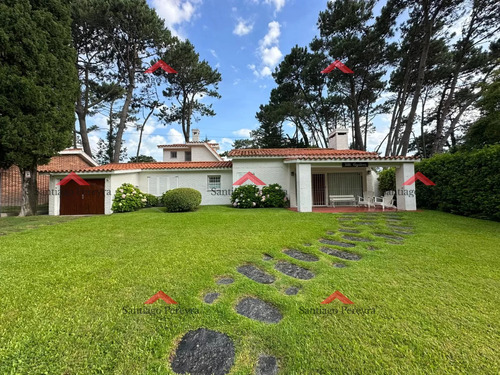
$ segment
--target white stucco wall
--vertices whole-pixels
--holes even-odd
[[[163,161],[166,162],[184,162],[185,160],[185,150],[165,150],[164,148],[163,153]],[[171,151],[177,152],[177,158],[171,158]]]
[[[192,161],[219,161],[219,159],[203,145],[194,145],[196,146],[192,146],[191,150],[192,154]]]
[[[226,205],[230,204],[230,197],[232,186],[232,173],[230,169],[224,169],[222,170],[208,170],[186,171],[174,171],[170,172],[162,171],[143,171],[139,174],[138,185],[141,191],[160,196],[166,191],[179,187],[187,187],[197,189],[202,195],[202,205]],[[208,190],[208,176],[221,176],[221,192],[214,192]],[[151,186],[155,183],[155,187]]]
[[[249,160],[233,159],[233,183],[249,172],[253,173],[258,178],[267,185],[277,183],[281,185],[283,189],[287,191],[288,198],[293,199],[292,204],[295,200],[295,188],[294,184],[295,178],[291,176],[290,165],[283,163],[283,159],[256,159],[258,158]]]

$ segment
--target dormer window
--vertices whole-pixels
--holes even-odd
[[[191,160],[191,153],[190,151],[186,151],[185,154],[185,160],[186,162],[190,162]]]
[[[177,159],[177,151],[171,151],[170,154],[170,158],[173,159]]]

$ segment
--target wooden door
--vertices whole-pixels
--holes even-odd
[[[98,214],[104,214],[104,204],[105,186],[104,179],[87,179],[86,182],[90,185],[80,185],[72,180],[60,188],[60,215],[75,215]]]

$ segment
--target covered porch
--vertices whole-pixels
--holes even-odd
[[[414,185],[403,185],[403,183],[414,175],[414,160],[407,158],[393,158],[373,157],[368,160],[361,161],[357,160],[287,160],[295,174],[296,210],[300,212],[372,212],[383,211],[382,207],[358,207],[359,197],[363,197],[366,191],[381,198],[385,192],[378,191],[377,174],[374,167],[396,167],[396,182],[397,210],[410,211],[416,210],[416,203]]]

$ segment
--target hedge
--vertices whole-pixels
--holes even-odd
[[[194,189],[190,188],[178,188],[171,190],[164,193],[161,199],[163,204],[166,208],[166,212],[180,212],[193,211],[197,209],[201,203],[202,197],[200,192]]]
[[[461,215],[484,219],[500,221],[500,145],[494,145],[475,151],[440,154],[416,164],[415,168],[433,181],[436,186],[426,186],[419,182],[416,182],[417,207],[422,208],[434,209]]]

